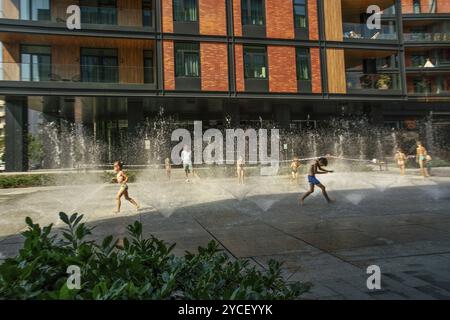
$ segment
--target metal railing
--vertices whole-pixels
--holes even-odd
[[[389,25],[381,25],[381,29],[369,30],[366,24],[354,23],[343,23],[344,39],[359,40],[397,40],[397,34],[395,24]]]
[[[396,91],[401,90],[399,74],[397,73],[370,74],[360,72],[346,72],[347,85],[347,89],[351,91],[352,90],[385,91],[383,90],[392,91]]]

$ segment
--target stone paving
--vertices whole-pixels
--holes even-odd
[[[0,190],[0,259],[14,255],[22,245],[20,233],[25,228],[24,219],[29,216],[42,225],[53,223],[59,228],[58,211],[83,213],[88,223],[95,226],[94,236],[99,239],[107,234],[122,235],[126,225],[137,219],[144,223],[144,232],[176,244],[175,254],[182,254],[186,250],[193,251],[212,240],[218,241],[223,248],[233,256],[247,258],[259,268],[266,268],[270,259],[284,261],[283,275],[291,281],[309,281],[314,285],[310,293],[303,297],[310,299],[450,299],[450,177],[421,178],[415,175],[400,177],[394,173],[366,173],[338,173],[320,177],[337,202],[329,206],[317,191],[302,208],[298,203],[298,196],[308,186],[302,181],[299,187],[284,177],[251,177],[245,186],[238,186],[233,179],[196,179],[189,184],[180,179],[169,181],[152,181],[143,175],[136,184],[130,184],[130,194],[142,204],[142,210],[136,214],[128,204],[124,204],[124,212],[118,215],[112,213],[117,186],[104,184],[58,187]],[[382,273],[382,290],[370,291],[366,286],[368,265],[379,265]]]

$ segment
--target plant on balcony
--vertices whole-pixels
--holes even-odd
[[[199,248],[196,254],[187,252],[184,257],[178,257],[171,253],[175,245],[170,246],[154,237],[143,239],[143,227],[138,221],[128,227],[130,239],[124,239],[124,250],[116,250],[113,236],[108,236],[99,244],[87,238],[92,236],[92,229],[81,223],[83,216],[76,214],[69,216],[60,212],[60,218],[67,226],[57,234],[52,229],[52,225],[41,227],[29,218],[25,219],[29,229],[23,232],[25,243],[17,256],[6,260],[0,267],[0,299],[86,299],[90,300],[155,299],[225,299],[229,300],[238,299],[252,300],[297,299],[310,287],[299,283],[287,284],[281,275],[281,264],[270,260],[267,271],[259,271],[246,260],[233,259],[219,249],[217,243],[212,242],[205,248]],[[80,272],[80,289],[69,289],[67,271],[69,266],[79,266]]]
[[[382,75],[380,75],[376,83],[376,88],[379,90],[387,90],[390,88],[392,81],[392,80],[391,76],[384,74]]]

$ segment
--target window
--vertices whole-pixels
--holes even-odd
[[[181,22],[197,22],[198,20],[198,15],[197,0],[174,0],[173,7],[174,5],[174,21]]]
[[[245,78],[250,79],[267,79],[267,66],[266,49],[265,47],[251,46],[244,46],[244,60],[245,74]]]
[[[417,14],[420,13],[421,13],[421,1],[419,0],[413,0],[413,13]]]
[[[265,5],[264,0],[242,0],[241,4],[242,16],[242,24],[246,25],[265,26]]]
[[[152,83],[154,82],[153,69],[153,51],[149,50],[145,50],[144,53],[144,83]]]
[[[153,26],[153,0],[143,0],[142,7],[142,12],[143,18],[142,16],[143,22],[143,26],[148,27]]]
[[[307,23],[307,5],[306,0],[294,0],[294,18],[295,28],[307,28],[308,24]]]
[[[175,43],[175,61],[176,67],[175,73],[176,77],[200,77],[200,60],[199,47],[198,43]]]
[[[81,48],[81,82],[99,82],[114,83],[118,82],[118,66],[117,49],[105,49],[85,48]]]
[[[301,48],[297,48],[296,52],[297,58],[296,56],[297,68],[297,79],[300,81],[310,81],[311,79],[310,55],[310,51],[309,49]]]
[[[51,47],[45,46],[39,46],[25,45],[21,47],[21,81],[49,81],[51,78]]]
[[[428,79],[424,78],[415,78],[414,80],[413,78],[413,83],[414,93],[430,93],[431,91],[431,83]]]
[[[46,21],[50,20],[51,13],[50,12],[50,0],[20,0],[20,18],[23,20],[42,21]]]
[[[80,0],[81,14],[81,19],[82,23],[93,24],[98,24],[117,25],[117,13],[116,0]]]

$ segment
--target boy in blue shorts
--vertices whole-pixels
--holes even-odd
[[[321,158],[313,162],[310,166],[308,173],[308,181],[310,185],[310,190],[306,193],[305,193],[301,199],[301,205],[304,205],[304,200],[314,192],[316,186],[320,188],[322,192],[328,203],[335,202],[330,199],[327,193],[324,185],[316,178],[316,174],[326,174],[334,172],[332,171],[323,169],[322,167],[326,167],[328,164],[328,160],[325,158]]]

